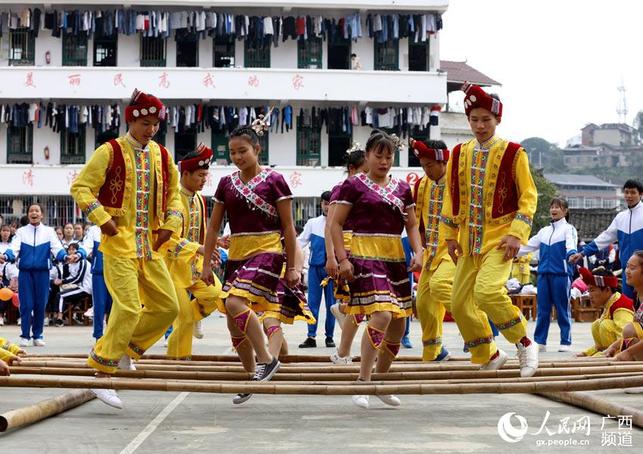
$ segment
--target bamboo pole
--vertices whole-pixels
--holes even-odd
[[[537,394],[541,396],[554,401],[565,403],[590,411],[603,415],[609,415],[613,416],[620,415],[632,415],[632,424],[643,429],[643,411],[628,406],[624,406],[612,403],[602,398],[599,398],[586,392],[580,392],[542,392]]]
[[[501,374],[502,371],[482,371],[480,377],[474,378],[479,382],[489,383],[545,381],[578,380],[583,380],[591,378],[605,378],[643,375],[643,371],[633,371],[626,369],[607,371],[597,368],[596,371],[581,372],[574,369],[570,371],[568,375],[540,376],[524,378]],[[114,377],[145,379],[169,379],[207,381],[246,381],[250,380],[250,375],[245,373],[191,372],[143,370],[128,371],[117,371]],[[372,380],[390,383],[414,383],[418,384],[427,383],[472,383],[470,377],[455,373],[412,373],[406,374],[384,373],[375,373]],[[358,377],[358,372],[353,373],[315,374],[301,374],[277,373],[271,380],[277,382],[328,382],[332,383],[343,382],[347,384],[355,382]],[[89,369],[57,368],[29,368],[18,366],[11,368],[12,374],[21,375],[47,375],[70,376],[93,376],[94,372]]]
[[[441,379],[480,380],[494,378],[505,378],[509,380],[513,380],[519,377],[519,370],[475,371],[394,371],[374,374],[374,380],[437,380]],[[135,371],[116,371],[114,376],[118,377],[147,378],[178,378],[204,380],[245,380],[249,379],[249,374],[240,368],[229,371],[198,371],[182,369],[174,370],[169,370],[156,367],[141,367]],[[279,369],[273,380],[278,381],[298,381],[315,380],[330,381],[357,380],[359,369],[353,368],[337,367],[329,370],[296,372],[292,370]],[[585,376],[625,373],[643,375],[643,364],[637,365],[623,365],[604,367],[565,368],[544,368],[537,370],[536,377]],[[82,376],[94,376],[94,369],[86,368],[62,367],[30,367],[22,364],[11,368],[12,373],[24,374]]]
[[[288,384],[264,382],[216,383],[189,381],[161,380],[152,379],[148,380],[119,378],[76,379],[40,377],[0,377],[0,386],[13,387],[72,388],[93,388],[183,392],[221,393],[230,394],[242,393],[263,394],[312,395],[395,394],[405,395],[433,394],[530,393],[570,391],[583,391],[634,387],[643,386],[643,375],[569,381],[529,382],[491,383],[434,384],[430,383],[392,385],[386,384],[353,384],[345,385],[305,383]]]
[[[33,405],[13,410],[0,415],[0,432],[4,432],[10,430],[26,426],[76,407],[95,398],[95,394],[88,390],[74,390],[51,399],[41,401]]]

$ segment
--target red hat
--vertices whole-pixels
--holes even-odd
[[[153,116],[161,120],[165,119],[166,109],[162,102],[155,96],[141,92],[137,89],[135,89],[130,100],[130,104],[126,107],[125,112],[126,122],[131,122],[139,118],[147,116]]]
[[[502,116],[503,105],[499,100],[492,97],[485,92],[481,87],[465,82],[461,88],[465,93],[465,97],[464,102],[466,115],[469,116],[470,112],[475,108],[483,108],[489,111],[493,114],[500,120]]]
[[[179,172],[187,171],[192,172],[201,169],[208,170],[213,154],[212,149],[208,147],[204,144],[200,143],[195,151],[199,154],[196,156],[181,160],[178,164]]]
[[[413,143],[413,150],[415,155],[419,158],[423,157],[439,161],[448,161],[450,152],[446,147],[443,149],[437,149],[428,147],[424,142],[416,139]]]
[[[618,288],[618,278],[615,276],[601,276],[593,275],[589,269],[580,266],[579,271],[583,281],[588,285],[604,288],[608,287],[611,288]]]

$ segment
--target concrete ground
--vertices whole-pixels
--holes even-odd
[[[0,454],[87,453],[144,453],[211,452],[220,449],[222,453],[287,452],[326,453],[339,448],[343,453],[440,452],[536,452],[544,449],[548,452],[578,452],[589,447],[594,452],[639,452],[643,446],[643,430],[628,430],[625,418],[621,428],[615,419],[604,419],[599,415],[532,395],[505,394],[401,396],[401,408],[387,407],[372,397],[370,411],[355,407],[348,396],[278,396],[256,395],[242,406],[233,406],[230,395],[123,391],[121,395],[125,408],[120,412],[95,400],[62,414],[22,429],[0,435]],[[87,353],[93,342],[90,327],[45,328],[47,346],[43,348],[30,347],[28,351],[36,353]],[[222,354],[228,352],[229,340],[224,320],[216,314],[204,321],[205,339],[194,341],[194,354]],[[0,413],[62,394],[63,390],[7,388],[0,391]],[[499,435],[499,419],[509,411],[524,417],[528,427],[522,439],[514,443],[505,442]],[[328,355],[333,351],[327,348],[301,350],[296,347],[305,337],[305,324],[284,328],[292,353]],[[629,395],[620,390],[594,393],[623,405],[643,410],[643,395]],[[446,323],[444,339],[454,355],[462,356],[462,342],[454,323]],[[590,325],[577,323],[573,325],[574,349],[579,350],[591,344]],[[415,320],[410,331],[414,349],[401,351],[401,355],[420,355],[420,325]],[[0,335],[16,340],[19,332],[16,326],[0,327]],[[556,350],[558,343],[558,327],[554,324],[551,328],[550,350]],[[541,359],[566,359],[571,354],[554,352],[541,353]],[[503,339],[498,344],[512,356],[516,350]],[[162,343],[158,343],[148,353],[164,354]],[[510,421],[517,430],[521,424],[515,415]],[[580,424],[589,420],[589,429],[580,430]],[[357,355],[360,332],[352,351]],[[529,332],[533,333],[534,323],[530,321]],[[323,336],[318,334],[318,343],[323,344]],[[339,329],[334,338],[339,342]]]

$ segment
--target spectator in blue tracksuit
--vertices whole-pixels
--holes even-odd
[[[629,259],[636,250],[643,250],[643,204],[641,200],[643,193],[643,184],[637,180],[627,180],[623,188],[624,198],[628,208],[618,213],[608,228],[590,243],[583,247],[582,251],[569,258],[572,263],[579,261],[584,257],[590,257],[617,241],[619,246],[619,258],[622,268],[622,293],[631,299],[634,299],[634,289],[626,283],[625,268]]]
[[[546,346],[551,317],[552,306],[556,307],[558,324],[561,331],[559,351],[564,352],[569,351],[572,342],[571,333],[571,326],[570,293],[573,270],[568,263],[569,258],[575,254],[578,240],[578,235],[575,227],[567,222],[568,204],[566,200],[561,198],[553,198],[550,205],[551,224],[543,228],[520,249],[519,256],[538,250],[539,254],[537,293],[537,320],[534,338],[539,345],[539,351],[546,351]]]
[[[321,203],[322,215],[308,220],[302,232],[297,238],[302,248],[310,243],[310,250],[308,276],[308,307],[317,321],[323,292],[326,306],[325,333],[325,341],[326,347],[336,347],[333,338],[335,323],[335,319],[331,312],[330,308],[335,303],[333,286],[331,282],[322,289],[321,284],[322,280],[328,276],[325,270],[326,258],[326,253],[324,237],[324,233],[331,195],[330,191],[326,191],[321,194]],[[316,348],[317,323],[308,325],[308,334],[306,340],[298,347],[303,348]]]
[[[101,231],[99,226],[93,225],[87,231],[83,240],[83,247],[87,254],[91,255],[92,259],[92,266],[91,270],[92,278],[92,294],[93,310],[94,314],[93,319],[93,337],[97,340],[101,338],[103,334],[105,316],[109,317],[112,304],[112,298],[106,286],[103,274],[103,255],[99,248],[101,241]]]
[[[7,250],[0,260],[18,261],[19,276],[18,280],[20,300],[21,328],[21,335],[20,346],[27,346],[32,338],[34,346],[44,346],[43,333],[44,318],[49,292],[49,271],[52,265],[51,256],[60,261],[68,260],[74,262],[86,258],[86,252],[81,248],[75,255],[68,256],[56,234],[53,228],[42,224],[43,210],[39,204],[30,204],[28,211],[28,224],[18,229],[11,243],[11,248]]]

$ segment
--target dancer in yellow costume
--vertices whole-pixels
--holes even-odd
[[[517,279],[521,285],[526,285],[531,283],[531,276],[530,263],[533,257],[534,256],[530,253],[523,256],[515,258],[512,266],[511,277]]]
[[[192,353],[192,339],[195,323],[210,315],[219,305],[223,306],[223,302],[219,297],[223,287],[215,275],[213,285],[208,285],[200,279],[204,258],[204,244],[207,225],[206,203],[200,192],[207,181],[210,163],[213,153],[211,149],[201,143],[195,152],[189,153],[179,162],[181,210],[183,222],[181,231],[172,235],[172,239],[164,245],[167,266],[175,286],[179,303],[179,313],[173,325],[173,331],[168,340],[167,356],[178,359],[190,360]]]
[[[162,336],[178,314],[178,300],[166,264],[158,250],[173,234],[181,230],[181,202],[179,196],[179,176],[171,155],[164,147],[152,140],[165,116],[165,108],[158,98],[135,90],[131,100],[125,111],[129,131],[126,135],[103,144],[96,150],[71,187],[71,195],[92,222],[101,227],[102,237],[100,248],[104,255],[104,274],[106,285],[114,301],[106,332],[91,351],[87,364],[98,371],[97,377],[109,376],[119,368],[133,369],[131,358],[137,359]],[[96,389],[95,393],[100,400],[116,408],[122,408],[122,402],[115,391]]]
[[[20,346],[13,344],[4,338],[0,337],[0,362],[4,361],[7,365],[16,365],[20,363],[20,357],[26,354],[24,350],[20,348]]]
[[[496,136],[494,131],[501,120],[502,105],[498,99],[490,96],[477,86],[465,84],[465,110],[475,139],[455,147],[447,169],[447,188],[442,213],[449,253],[457,265],[454,279],[451,303],[454,318],[472,356],[472,362],[481,365],[482,370],[497,370],[506,362],[508,355],[496,346],[488,320],[492,321],[509,342],[517,345],[522,377],[533,376],[538,365],[538,346],[527,337],[527,321],[508,296],[505,285],[511,271],[512,259],[516,256],[521,244],[528,241],[537,201],[537,191],[530,171],[526,151],[518,144],[509,142]]]
[[[445,239],[445,226],[440,222],[446,179],[446,168],[450,153],[443,141],[432,141],[424,142],[411,139],[410,143],[426,174],[415,185],[414,196],[416,203],[416,215],[425,247],[424,262],[418,285],[416,300],[416,311],[422,327],[423,361],[448,361],[449,353],[442,343],[442,335],[443,321],[446,311],[451,312],[451,295],[455,265],[447,251]]]
[[[592,307],[603,307],[603,311],[600,317],[592,323],[591,329],[594,345],[582,352],[576,356],[603,356],[606,349],[618,339],[623,337],[623,329],[634,320],[634,305],[631,299],[617,291],[618,279],[612,272],[602,267],[598,267],[591,271],[582,267],[578,270],[583,280],[589,287],[589,294]]]

